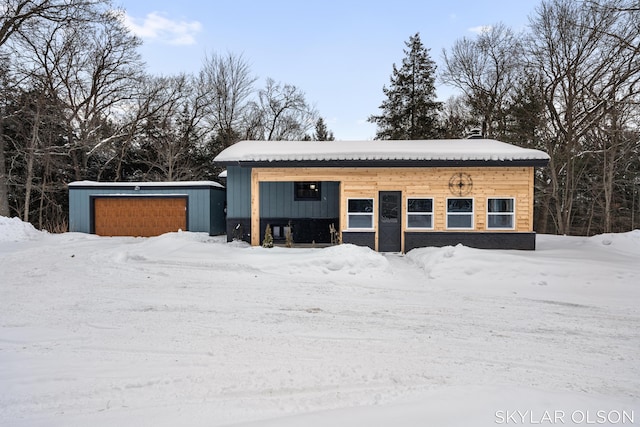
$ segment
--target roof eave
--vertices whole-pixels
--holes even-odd
[[[549,164],[549,159],[512,159],[508,160],[298,160],[270,161],[216,161],[215,164],[225,167],[233,166],[246,167],[280,167],[284,168],[303,167],[387,167],[391,168],[408,167],[491,167],[501,166],[504,167],[508,166],[517,167],[545,167]]]

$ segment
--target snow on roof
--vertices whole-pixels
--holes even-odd
[[[503,161],[526,160],[548,160],[549,156],[544,151],[519,147],[511,144],[489,139],[450,139],[444,140],[358,141],[240,141],[221,152],[213,161],[220,163],[255,162],[318,161]]]
[[[85,181],[75,181],[68,184],[69,187],[129,187],[134,186],[145,187],[207,187],[205,186],[225,188],[219,183],[212,181],[182,181],[160,182],[100,182],[84,180]]]

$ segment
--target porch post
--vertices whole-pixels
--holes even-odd
[[[529,205],[528,218],[528,227],[526,231],[530,232],[534,231],[534,193],[535,186],[534,167],[529,167],[528,182],[528,201]],[[514,225],[517,231],[525,231],[519,229],[517,223],[517,217],[513,219],[515,221]]]
[[[259,189],[259,178],[257,169],[253,167],[251,175],[251,246],[260,246],[260,218],[259,214],[260,210],[259,202],[260,198]]]

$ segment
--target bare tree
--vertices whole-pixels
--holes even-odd
[[[42,118],[41,118],[43,107],[42,97],[37,95],[34,108],[34,115],[31,128],[29,134],[26,139],[27,143],[25,147],[26,167],[24,206],[22,218],[24,222],[29,222],[30,205],[32,188],[33,187],[34,167],[36,151],[41,144],[40,137],[40,126]]]
[[[7,115],[6,105],[8,97],[10,91],[9,87],[8,70],[8,58],[3,56],[0,51],[0,216],[10,217],[8,182],[9,178],[7,174],[6,165],[5,146],[4,125]]]
[[[294,140],[303,139],[307,131],[312,128],[318,117],[316,110],[308,105],[303,92],[294,85],[277,83],[272,79],[268,77],[265,89],[258,91],[258,102],[254,107],[252,114],[256,120],[254,124],[258,127],[254,134],[265,140]]]
[[[8,43],[15,38],[16,34],[22,31],[27,27],[46,22],[78,22],[92,19],[86,13],[95,10],[101,6],[109,4],[108,0],[0,0],[0,56],[4,66],[8,63],[2,55]],[[5,101],[0,99],[0,215],[5,216],[10,215],[8,199],[8,180],[5,155],[6,147],[3,132],[6,113]],[[7,71],[6,68],[0,71],[4,75]]]
[[[56,102],[38,87],[34,87],[24,92],[14,102],[14,113],[9,120],[14,133],[13,138],[13,152],[12,165],[18,166],[23,172],[19,174],[13,173],[13,189],[20,188],[24,190],[19,194],[14,194],[14,198],[21,201],[21,216],[24,221],[33,221],[32,211],[39,213],[37,225],[42,227],[44,222],[44,201],[47,197],[49,192],[48,180],[54,168],[54,157],[64,134]],[[37,199],[39,207],[35,208]]]
[[[631,105],[619,105],[617,109],[612,110],[601,123],[585,135],[584,147],[593,151],[584,150],[582,155],[591,157],[594,171],[590,171],[589,180],[595,184],[589,187],[588,198],[595,201],[589,205],[591,211],[588,216],[587,229],[585,233],[589,234],[593,230],[608,233],[619,229],[614,230],[614,217],[618,217],[622,206],[622,201],[620,197],[616,197],[617,190],[626,188],[630,180],[635,175],[630,176],[626,173],[621,173],[629,168],[630,160],[640,144],[640,129],[630,127],[628,123],[633,123],[629,116],[638,113],[637,108]],[[592,220],[596,215],[596,206],[600,211],[598,217],[602,219],[600,224],[592,224]],[[636,167],[640,160],[636,159]]]
[[[89,21],[93,19],[92,15],[100,8],[109,4],[109,0],[0,0],[0,55],[10,40],[14,40],[17,33],[24,32],[29,27],[33,28],[44,23],[75,23]],[[0,215],[9,216],[8,193],[8,177],[5,168],[5,143],[2,131],[4,127],[5,110],[4,101],[0,110]]]
[[[161,77],[145,76],[140,79],[135,93],[131,100],[124,105],[116,123],[119,137],[114,137],[101,148],[109,154],[101,165],[100,174],[112,171],[112,179],[115,181],[135,179],[142,179],[146,172],[142,170],[131,170],[132,165],[136,167],[143,163],[152,168],[156,166],[156,157],[158,146],[148,143],[149,135],[157,135],[157,132],[150,132],[153,127],[150,123],[161,123],[165,128],[169,127],[173,130],[180,106],[189,106],[192,92],[188,75],[179,75],[172,77]],[[190,120],[191,126],[195,126],[202,117],[202,113],[190,108],[192,116]],[[146,147],[150,152],[139,158],[142,146]],[[131,157],[139,156],[136,160]]]
[[[19,53],[24,67],[23,73],[42,80],[45,90],[59,101],[68,129],[68,151],[75,173],[75,179],[87,179],[88,159],[114,138],[121,136],[121,129],[116,129],[114,134],[105,124],[106,120],[115,118],[122,114],[122,110],[132,97],[142,73],[142,63],[136,50],[140,42],[125,29],[116,12],[107,10],[98,16],[99,21],[74,23],[66,22],[34,27],[20,39]]]
[[[242,56],[230,53],[224,56],[214,54],[206,57],[201,71],[196,82],[197,91],[196,96],[204,101],[204,107],[209,126],[214,133],[213,137],[218,143],[220,151],[237,142],[242,132],[241,126],[243,117],[248,111],[248,100],[253,91],[253,84],[257,78],[251,76],[248,63]],[[201,103],[196,100],[193,104],[197,106]]]
[[[150,104],[151,110],[141,122],[142,126],[138,135],[137,147],[140,159],[148,168],[144,174],[144,179],[158,179],[170,181],[198,179],[204,165],[197,162],[198,152],[204,148],[203,139],[203,129],[199,124],[203,119],[202,113],[190,103],[190,87],[186,75],[172,78],[163,78],[161,85],[164,89],[154,93],[154,101]]]
[[[468,136],[472,130],[477,125],[474,120],[470,109],[465,101],[465,96],[460,96],[454,97],[452,96],[443,103],[443,107],[440,113],[440,120],[443,131],[443,138],[450,139],[462,138]]]
[[[20,31],[23,27],[36,21],[65,22],[83,20],[87,19],[86,12],[93,10],[99,6],[110,5],[110,0],[0,0],[0,48],[17,32]]]
[[[508,99],[515,86],[516,79],[520,74],[522,62],[522,48],[520,38],[509,28],[503,24],[499,23],[480,33],[475,39],[463,38],[456,41],[450,51],[443,50],[444,67],[440,78],[442,82],[462,90],[473,113],[480,118],[483,129],[483,134],[488,137],[502,137],[506,130],[505,118]]]
[[[621,4],[615,0],[601,2],[597,5],[580,4],[570,0],[550,0],[542,3],[531,20],[532,33],[528,45],[533,67],[543,74],[548,126],[544,140],[551,159],[549,170],[551,182],[550,186],[553,214],[558,234],[571,233],[577,192],[586,168],[585,155],[589,148],[585,143],[585,137],[621,104],[637,98],[637,90],[640,79],[640,48],[638,43],[640,31],[637,13],[606,6]]]

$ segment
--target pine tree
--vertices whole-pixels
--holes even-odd
[[[316,123],[314,136],[314,140],[319,141],[332,141],[335,139],[333,133],[327,129],[327,127],[322,117],[320,117]]]
[[[272,248],[274,247],[272,231],[270,224],[267,224],[265,231],[265,235],[263,241],[262,246],[266,248]]]
[[[409,139],[430,139],[439,137],[441,133],[438,123],[438,112],[442,107],[442,103],[436,101],[435,84],[435,74],[436,66],[429,54],[429,49],[425,48],[420,39],[418,32],[405,43],[408,48],[403,50],[406,55],[399,70],[393,63],[393,72],[389,89],[383,86],[383,92],[388,98],[381,103],[382,114],[378,116],[372,114],[367,121],[377,124],[376,139],[394,139],[398,140]]]

